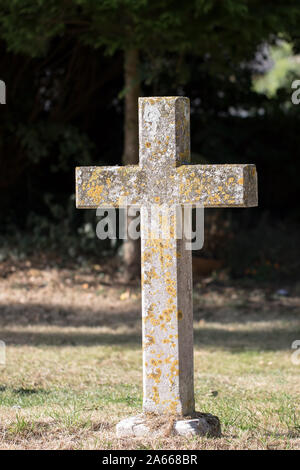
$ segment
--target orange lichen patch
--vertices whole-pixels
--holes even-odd
[[[164,319],[167,323],[171,321],[173,312],[175,308],[175,306],[174,306],[167,308],[163,310],[162,314]]]
[[[178,310],[177,313],[177,318],[179,321],[183,319],[183,314],[182,310]]]
[[[179,370],[176,366],[178,365],[178,360],[174,360],[172,363],[170,370],[171,370],[171,374],[174,376],[178,376],[179,374]]]
[[[151,268],[149,271],[145,271],[144,274],[145,277],[146,275],[146,279],[144,276],[144,284],[151,284],[151,281],[154,279],[158,279],[159,277],[155,270],[155,268]]]
[[[166,276],[166,277],[165,281],[167,286],[166,285],[166,290],[170,296],[175,297],[177,293],[176,290],[176,281],[172,280],[171,277]]]
[[[172,360],[173,355],[169,355],[169,357],[168,355],[164,362],[167,364],[170,364],[171,362],[171,358]]]
[[[171,384],[175,383],[174,382],[174,378],[178,376],[179,376],[179,370],[177,366],[178,366],[178,360],[174,360],[171,365],[170,369],[170,373],[169,378]]]
[[[170,237],[173,238],[175,237],[175,224],[174,217],[171,218],[170,231]]]
[[[168,410],[170,414],[176,414],[177,410],[177,408],[178,402],[176,401],[171,401],[168,407],[167,406],[167,410]]]
[[[145,316],[145,321],[150,320],[151,324],[154,326],[156,326],[160,324],[160,319],[155,317],[154,310],[154,309],[156,305],[155,303],[152,303],[148,309],[147,314],[146,318]]]
[[[149,148],[151,147],[151,143],[150,142],[146,142],[145,145],[148,149]]]
[[[152,388],[153,392],[152,398],[155,403],[157,404],[161,403],[160,402],[159,394],[157,386],[153,386]]]
[[[244,183],[244,178],[242,177],[240,178],[239,178],[237,182],[239,185],[243,185]]]
[[[167,289],[168,294],[173,296],[174,298],[176,295],[176,290],[175,288],[171,286],[167,286],[166,291]]]
[[[235,182],[235,178],[233,177],[229,177],[227,181],[227,184],[233,184]]]
[[[155,367],[160,366],[158,365],[162,364],[162,362],[159,358],[159,360],[157,360],[153,358],[151,359],[150,360],[150,364]]]
[[[154,336],[150,335],[146,335],[145,337],[146,337],[147,342],[146,346],[150,346],[155,344],[155,340]]]
[[[210,203],[212,204],[216,204],[216,205],[220,203],[220,196],[217,194],[213,195],[215,196],[211,196],[208,198]]]
[[[142,254],[142,261],[143,263],[147,262],[151,262],[152,256],[152,255],[151,251],[144,251]]]
[[[92,201],[96,204],[100,201],[102,193],[103,193],[104,188],[103,184],[102,186],[98,186],[94,184],[87,190],[87,193],[88,197],[92,199]]]
[[[146,240],[146,246],[151,247],[153,252],[160,253],[164,250],[170,248],[171,246],[168,240],[164,240],[152,238],[153,239],[150,239]]]
[[[161,369],[159,368],[157,368],[154,372],[147,374],[148,378],[150,378],[154,380],[156,384],[160,383],[161,373],[162,375]]]

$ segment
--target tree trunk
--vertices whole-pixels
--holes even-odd
[[[138,164],[139,159],[138,138],[138,98],[140,94],[139,63],[139,53],[136,48],[125,51],[124,75],[125,81],[125,101],[124,134],[124,142],[123,165],[127,165]],[[123,249],[124,257],[124,279],[128,281],[137,277],[140,273],[140,241],[128,239],[124,241]],[[127,224],[129,225],[131,218],[127,217]]]

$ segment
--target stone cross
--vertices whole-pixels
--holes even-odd
[[[255,165],[242,164],[224,165],[188,165],[190,157],[189,99],[184,97],[139,98],[139,165],[120,167],[80,167],[76,169],[76,208],[121,207],[126,199],[127,205],[138,205],[141,209],[141,235],[142,289],[143,345],[143,409],[145,413],[165,414],[185,416],[194,414],[193,342],[192,275],[192,260],[191,251],[185,249],[184,240],[176,237],[176,232],[171,230],[169,239],[145,237],[144,229],[147,216],[146,210],[150,205],[159,211],[161,204],[170,207],[174,225],[179,214],[171,208],[192,204],[200,204],[204,207],[251,207],[257,205],[257,179]]]

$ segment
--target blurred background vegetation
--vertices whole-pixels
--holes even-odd
[[[299,197],[300,183],[300,107],[291,103],[292,81],[300,78],[300,37],[299,32],[300,6],[298,1],[224,0],[193,0],[186,2],[171,0],[38,0],[0,0],[0,79],[5,81],[7,89],[7,104],[0,107],[0,261],[48,253],[61,259],[82,262],[122,253],[122,244],[97,240],[95,230],[97,219],[94,211],[75,210],[74,189],[74,168],[78,165],[125,164],[136,160],[137,154],[135,121],[137,96],[178,95],[188,96],[191,101],[191,127],[192,159],[194,163],[256,163],[259,177],[259,208],[244,210],[206,210],[206,242],[200,256],[208,259],[221,260],[232,277],[252,277],[258,280],[296,279],[300,268],[299,229],[300,221]]]

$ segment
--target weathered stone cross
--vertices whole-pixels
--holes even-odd
[[[143,409],[145,413],[152,412],[157,414],[190,415],[194,413],[193,344],[192,284],[192,260],[191,251],[186,251],[183,239],[177,239],[174,230],[169,239],[156,239],[143,237],[143,227],[146,220],[146,207],[157,205],[157,212],[162,204],[172,207],[198,203],[206,207],[251,207],[257,205],[257,180],[255,166],[243,164],[225,165],[186,165],[190,160],[189,99],[182,97],[139,98],[139,166],[113,167],[80,167],[76,169],[76,208],[121,207],[126,199],[127,205],[137,205],[141,207],[142,269],[143,361]],[[126,434],[134,434],[134,425],[143,430],[143,423],[135,420],[131,422],[131,427]],[[175,210],[172,216],[175,224],[177,215]]]

